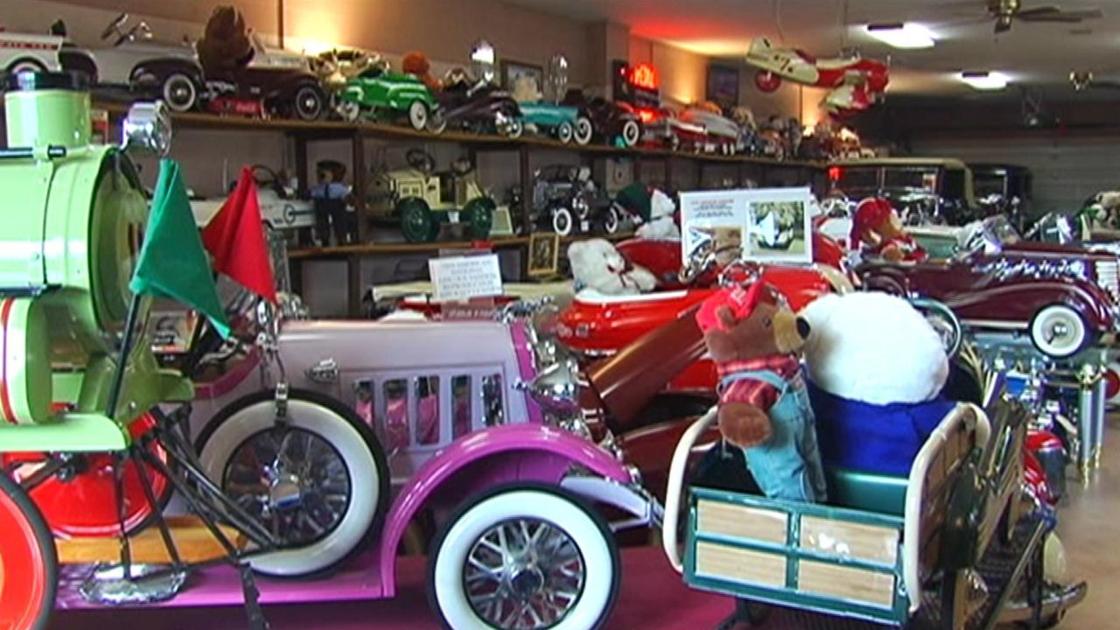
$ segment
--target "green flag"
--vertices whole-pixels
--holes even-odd
[[[217,293],[208,259],[204,251],[177,161],[165,158],[160,163],[159,177],[152,201],[148,227],[130,287],[133,292],[173,299],[204,314],[223,338],[228,337],[230,329]]]

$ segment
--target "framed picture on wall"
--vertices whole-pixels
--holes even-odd
[[[739,69],[733,66],[714,64],[709,64],[707,72],[706,99],[716,103],[725,108],[733,107],[739,103]]]
[[[544,70],[541,65],[531,64],[502,59],[500,63],[501,69],[501,84],[504,89],[512,91],[515,81],[519,78],[525,76],[532,77],[536,82],[537,88],[543,91],[544,87]]]
[[[551,232],[546,233],[534,232],[530,236],[528,256],[527,275],[531,278],[538,279],[551,277],[556,275],[558,271],[559,260],[560,238],[558,234]]]

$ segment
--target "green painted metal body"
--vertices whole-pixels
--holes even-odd
[[[850,508],[866,511],[903,517],[905,508],[905,499],[908,482],[907,477],[894,477],[840,469],[826,469],[826,475],[830,502]]]
[[[115,147],[89,144],[89,93],[59,90],[9,92],[5,97],[8,137],[14,139],[8,154],[0,163],[0,187],[6,194],[0,205],[0,302],[8,316],[3,329],[5,377],[2,387],[7,410],[0,408],[0,451],[111,451],[128,446],[127,423],[163,400],[189,400],[193,392],[189,382],[158,367],[146,338],[138,339],[126,364],[119,405],[110,413],[106,406],[131,295],[128,286],[149,209],[135,168],[130,159]],[[143,331],[150,300],[141,300],[137,328]],[[34,149],[28,155],[13,155],[25,146]]]
[[[387,111],[394,113],[404,113],[412,103],[419,100],[425,104],[430,110],[436,107],[435,99],[429,89],[418,79],[412,75],[392,72],[386,72],[381,74],[360,76],[349,80],[341,96],[344,101],[356,103],[365,108],[371,108],[376,113]]]
[[[900,515],[819,504],[799,503],[713,489],[692,487],[689,494],[689,516],[684,561],[684,575],[686,583],[695,588],[747,599],[834,615],[863,619],[896,626],[904,624],[908,617],[909,597],[903,584],[902,550],[901,546],[903,521]],[[899,531],[895,561],[889,564],[854,558],[840,552],[825,552],[802,542],[801,517],[815,517],[834,521],[890,528]],[[843,598],[799,591],[799,563],[803,559],[839,566],[855,568],[893,576],[895,587],[891,605],[883,607]],[[699,532],[697,503],[702,500],[737,506],[779,511],[787,515],[787,525],[783,543],[779,544],[759,539]],[[781,557],[786,561],[785,583],[781,586],[772,586],[705,574],[697,570],[697,547],[698,543],[713,543],[728,548],[756,551]],[[871,492],[879,492],[878,484],[872,484]]]

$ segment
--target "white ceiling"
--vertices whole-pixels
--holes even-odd
[[[986,15],[985,0],[507,0],[522,5],[590,21],[609,20],[630,26],[632,34],[661,41],[711,56],[741,58],[751,37],[768,36],[776,43],[803,49],[817,56],[833,56],[845,46],[856,47],[864,56],[889,57],[892,69],[891,94],[942,95],[968,94],[972,90],[955,79],[954,74],[962,70],[998,70],[1009,74],[1014,83],[1044,90],[1051,97],[1074,99],[1117,95],[1115,91],[1075,94],[1067,81],[1070,70],[1092,70],[1098,78],[1120,79],[1120,0],[1022,0],[1024,9],[1054,4],[1068,10],[1100,8],[1105,17],[1075,25],[1016,22],[1010,32],[996,36]],[[933,49],[905,51],[893,49],[868,37],[860,28],[868,22],[918,22],[930,28],[939,40]]]

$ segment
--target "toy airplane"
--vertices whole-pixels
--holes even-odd
[[[881,61],[863,58],[858,55],[824,59],[817,59],[801,50],[774,47],[767,38],[755,38],[750,43],[746,59],[747,64],[760,68],[755,77],[755,84],[762,92],[773,92],[780,86],[783,79],[807,86],[827,88],[832,90],[825,99],[825,104],[831,112],[839,114],[863,111],[879,100],[889,81],[889,71],[887,65]]]

